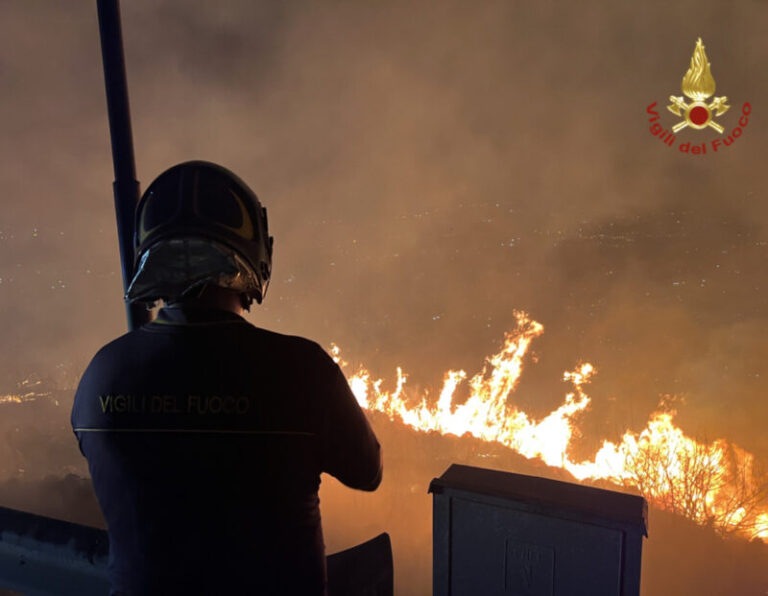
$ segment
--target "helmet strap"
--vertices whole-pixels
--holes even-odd
[[[246,311],[250,311],[250,308],[253,302],[253,298],[245,293],[240,293],[240,300],[242,308]]]

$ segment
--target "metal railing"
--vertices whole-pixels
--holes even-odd
[[[0,507],[0,587],[30,596],[104,596],[109,593],[109,582],[107,578],[108,538],[105,530]],[[329,596],[355,596],[362,594],[373,596],[391,596],[393,592],[393,562],[391,544],[388,534],[384,533],[366,542],[327,556]]]

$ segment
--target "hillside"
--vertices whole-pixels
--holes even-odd
[[[416,433],[375,413],[371,418],[384,449],[385,475],[380,489],[371,494],[348,490],[330,477],[324,476],[320,496],[327,550],[333,552],[369,538],[382,531],[389,532],[393,541],[397,595],[430,594],[431,576],[431,496],[426,493],[430,480],[439,475],[452,463],[460,463],[567,481],[571,480],[565,472],[522,457],[505,448],[474,439]],[[63,416],[69,409],[49,398],[20,404],[2,404],[0,422],[2,459],[6,476],[0,483],[0,505],[91,525],[104,525],[89,480],[83,475],[84,464]],[[768,545],[736,538],[723,539],[708,528],[701,527],[678,516],[651,508],[649,515],[649,537],[644,544],[642,582],[642,595],[647,596],[679,596],[683,595],[742,596],[765,594],[768,589]],[[13,465],[24,466],[24,473],[9,474]]]

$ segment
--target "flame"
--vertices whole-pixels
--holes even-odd
[[[583,388],[597,371],[590,363],[582,363],[562,377],[573,386],[560,406],[538,421],[507,401],[518,385],[523,369],[523,362],[532,341],[543,333],[544,327],[524,313],[516,311],[517,329],[506,334],[502,350],[487,359],[481,371],[469,378],[464,370],[446,372],[437,401],[407,394],[406,375],[399,366],[394,391],[385,390],[381,379],[374,380],[369,371],[362,366],[347,380],[362,408],[382,413],[417,430],[462,436],[466,434],[505,446],[523,455],[566,470],[580,481],[599,480],[639,490],[648,501],[660,508],[683,515],[702,525],[709,525],[722,533],[736,533],[768,542],[768,510],[764,500],[767,483],[758,479],[754,469],[754,455],[720,438],[707,445],[688,436],[674,424],[675,412],[666,408],[652,413],[644,429],[639,432],[627,430],[619,442],[604,441],[592,460],[573,461],[569,453],[574,435],[580,435],[575,419],[588,408],[591,400]],[[462,403],[456,403],[456,392],[463,382],[469,386],[469,397]],[[345,367],[339,347],[333,344],[331,351],[334,361]]]
[[[699,36],[691,59],[691,63],[689,68],[682,80],[681,89],[686,96],[695,101],[703,101],[710,96],[714,94],[716,88],[715,81],[710,72],[710,64],[704,50],[705,46]]]

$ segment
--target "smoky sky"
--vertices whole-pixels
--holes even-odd
[[[592,408],[582,419],[585,456],[599,438],[616,437],[627,425],[639,430],[663,395],[672,395],[685,431],[707,440],[720,436],[768,456],[765,436],[768,338],[768,204],[765,159],[765,4],[584,2],[209,2],[132,0],[122,7],[137,168],[142,188],[167,167],[192,158],[220,162],[245,179],[266,204],[275,241],[274,277],[265,302],[248,316],[256,325],[340,345],[351,367],[363,363],[391,383],[396,365],[404,366],[412,388],[437,387],[448,367],[477,371],[514,325],[514,310],[524,310],[545,326],[514,400],[535,417],[551,411],[567,391],[561,373],[586,360],[596,365]],[[0,30],[0,347],[0,393],[15,392],[23,379],[35,377],[70,388],[96,349],[125,329],[111,187],[112,177],[95,2],[4,1]],[[667,129],[678,120],[665,109],[669,95],[681,95],[680,84],[698,36],[703,37],[719,95],[727,95],[732,109],[719,119],[729,132],[736,124],[744,102],[753,112],[741,138],[717,154],[685,155],[650,135],[646,106],[654,102]],[[686,130],[677,136],[694,144],[714,139],[717,132]]]

